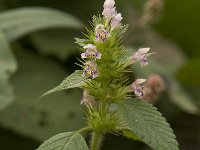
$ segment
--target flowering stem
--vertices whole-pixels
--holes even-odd
[[[103,134],[99,134],[99,133],[94,132],[92,133],[91,146],[91,150],[99,150],[99,148],[102,142],[103,138]]]

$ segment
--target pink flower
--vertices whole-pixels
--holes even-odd
[[[142,98],[144,95],[143,86],[140,85],[142,84],[147,80],[145,79],[138,79],[130,85],[129,93],[130,92],[134,92],[136,96]]]
[[[113,0],[106,0],[104,4],[104,9],[102,15],[106,18],[108,22],[113,18],[116,16],[117,12],[116,11],[116,7],[114,7],[115,3],[115,1]]]
[[[104,8],[113,8],[115,4],[115,1],[113,0],[106,0],[104,3]]]
[[[137,62],[140,61],[141,65],[141,66],[145,66],[148,65],[147,58],[147,54],[150,49],[151,48],[141,48],[137,51],[139,52],[134,53],[131,57],[130,60],[132,65],[133,64]]]
[[[122,19],[123,19],[121,15],[121,13],[118,13],[112,20],[112,25],[111,23],[112,29],[112,30],[120,25]]]
[[[82,48],[86,49],[86,52],[81,54],[81,57],[84,58],[94,58],[101,59],[101,56],[102,54],[98,52],[96,46],[92,44],[88,44]]]

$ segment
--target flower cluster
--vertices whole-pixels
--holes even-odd
[[[84,68],[83,76],[89,77],[93,79],[97,78],[101,74],[100,82],[99,85],[116,85],[109,91],[104,91],[102,87],[92,87],[95,89],[96,95],[91,92],[91,88],[88,88],[88,93],[92,93],[95,99],[101,99],[98,95],[103,95],[112,102],[118,101],[117,95],[117,91],[123,90],[121,91],[126,91],[121,93],[123,94],[118,96],[123,99],[126,95],[126,93],[134,92],[135,96],[143,99],[144,95],[144,89],[142,85],[146,80],[144,79],[138,79],[130,85],[127,92],[127,85],[125,86],[122,84],[121,77],[124,76],[124,70],[126,70],[126,67],[135,63],[139,61],[142,67],[148,65],[147,58],[150,54],[149,55],[150,48],[141,48],[136,52],[132,56],[128,57],[121,62],[116,62],[117,58],[121,58],[126,53],[123,48],[119,46],[118,40],[120,37],[118,33],[125,30],[126,26],[123,26],[121,22],[122,18],[121,13],[116,12],[115,1],[113,0],[106,0],[104,4],[104,9],[102,13],[103,17],[98,17],[94,16],[93,21],[93,29],[90,31],[88,36],[89,40],[83,44],[83,48],[84,52],[80,54],[84,62],[83,70]],[[87,100],[82,102],[87,105]],[[92,83],[96,83],[97,79]],[[106,95],[113,95],[109,97]],[[121,83],[117,84],[114,83]],[[92,82],[92,80],[89,81]]]
[[[120,13],[117,13],[116,8],[115,6],[114,8],[115,2],[114,0],[106,0],[104,4],[104,9],[102,14],[103,14],[105,21],[106,19],[107,25],[110,24],[111,24],[111,29],[105,25],[101,24],[96,25],[95,30],[95,37],[97,42],[106,42],[110,36],[108,29],[109,30],[111,31],[118,27],[121,23],[122,18]],[[88,76],[93,78],[91,79],[93,79],[99,76],[99,73],[97,68],[96,59],[101,59],[102,54],[98,51],[97,47],[93,44],[88,44],[84,46],[83,49],[86,50],[85,52],[81,54],[81,58],[83,59],[87,59],[87,60],[84,64],[84,71],[83,76]]]
[[[121,13],[117,13],[116,8],[115,6],[114,8],[115,2],[114,0],[106,0],[104,4],[104,9],[102,14],[106,20],[107,23],[109,23],[110,21],[111,25],[111,30],[115,29],[117,27],[121,24],[121,20],[123,19]]]

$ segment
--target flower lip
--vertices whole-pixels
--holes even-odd
[[[96,46],[92,44],[88,44],[86,45],[82,48],[86,49],[86,52],[81,54],[81,56],[83,59],[86,58],[92,58],[101,59],[102,54],[98,52]]]
[[[93,79],[99,76],[97,68],[97,64],[93,61],[87,61],[85,64],[84,73],[83,71],[83,76],[88,76],[93,78],[91,79]]]
[[[144,95],[144,89],[143,91],[144,87],[140,84],[142,84],[147,80],[145,79],[138,79],[130,85],[130,92],[134,92],[137,97],[142,98]]]

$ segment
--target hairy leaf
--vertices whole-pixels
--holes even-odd
[[[40,146],[37,150],[89,150],[87,145],[83,137],[78,133],[69,132],[67,133],[62,133],[52,137],[48,140],[46,141],[41,145]]]
[[[55,92],[60,91],[67,89],[78,87],[80,87],[84,80],[86,80],[87,77],[82,76],[83,72],[84,71],[78,70],[77,70],[69,76],[65,79],[64,79],[60,85],[49,91],[43,94],[41,97],[43,97],[47,95]]]
[[[128,99],[123,102],[123,103],[119,105],[119,109],[120,115],[124,118],[132,132],[138,137],[152,148],[156,150],[178,150],[178,144],[175,138],[176,138],[172,130],[164,117],[162,117],[161,113],[157,111],[157,109],[150,104],[146,102],[140,100]]]
[[[79,28],[81,27],[81,23],[74,17],[70,15],[50,8],[36,7],[27,7],[23,8],[20,8],[12,10],[9,10],[0,14],[0,22],[1,22],[0,26],[0,30],[5,34],[7,38],[11,41],[15,40],[29,33],[39,30],[49,28],[55,28],[59,27],[68,28]]]

